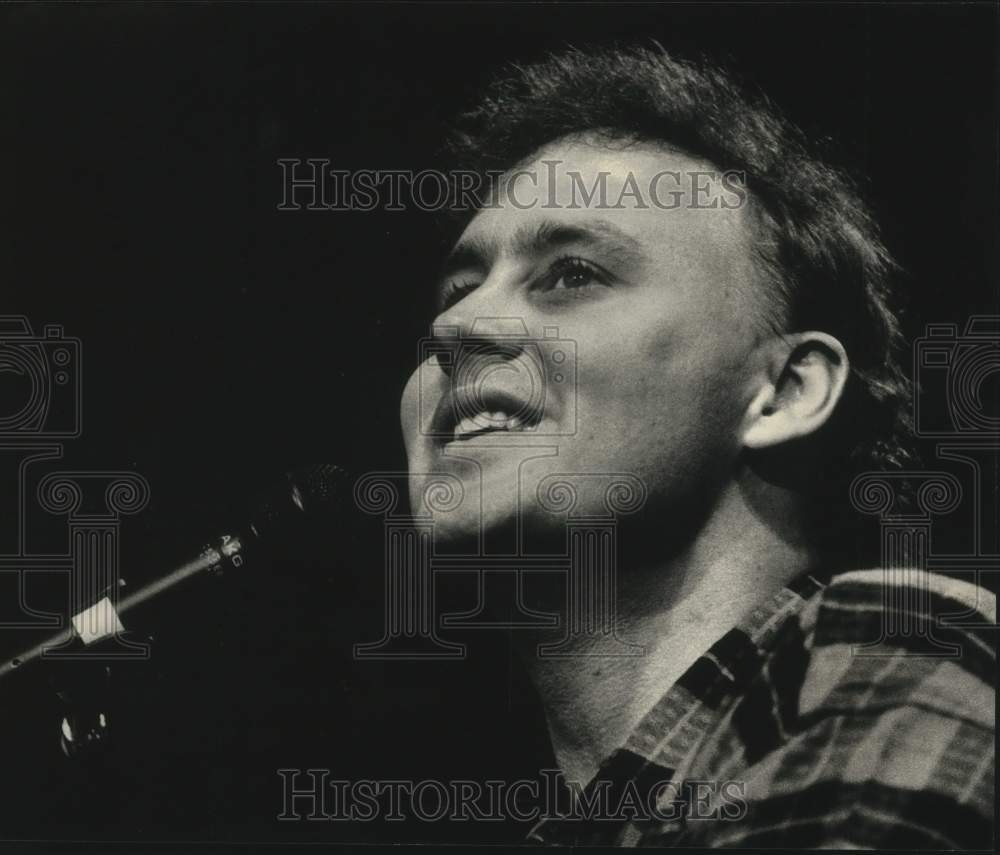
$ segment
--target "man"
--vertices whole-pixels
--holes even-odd
[[[509,552],[564,542],[569,520],[606,516],[608,484],[617,478],[644,495],[642,510],[622,523],[615,573],[616,626],[610,649],[584,633],[559,648],[557,628],[513,631],[542,701],[557,763],[589,805],[600,792],[634,792],[646,808],[607,816],[544,818],[530,834],[539,843],[943,848],[988,847],[992,840],[994,654],[988,632],[936,624],[939,614],[972,612],[982,624],[996,622],[991,595],[967,582],[916,572],[892,577],[859,564],[848,489],[859,472],[901,471],[909,459],[908,384],[897,360],[901,340],[890,283],[894,267],[849,179],[817,158],[796,128],[721,72],[644,49],[567,52],[509,73],[463,121],[454,145],[461,162],[494,179],[448,258],[435,325],[440,353],[416,371],[403,395],[402,414],[415,512],[432,512],[426,488],[437,473],[461,483],[460,501],[434,514],[436,538],[444,547]],[[573,371],[554,368],[553,340],[574,343]],[[902,613],[922,630],[892,637],[882,630]],[[551,487],[573,483],[572,508],[552,500]],[[540,582],[528,596],[551,607],[554,593]]]

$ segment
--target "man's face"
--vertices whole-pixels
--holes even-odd
[[[744,411],[752,395],[748,379],[754,366],[763,299],[751,263],[751,231],[739,198],[703,173],[717,171],[711,165],[655,146],[609,147],[593,141],[567,139],[551,144],[509,180],[497,204],[480,209],[454,248],[442,286],[442,305],[434,328],[445,328],[444,346],[455,332],[475,346],[450,350],[451,364],[441,367],[433,356],[412,375],[402,397],[401,418],[409,461],[411,504],[422,512],[429,473],[444,473],[460,480],[465,499],[452,512],[435,514],[439,537],[464,537],[508,526],[519,518],[527,529],[563,527],[566,506],[546,495],[555,480],[568,480],[577,491],[574,514],[603,514],[608,478],[622,473],[639,477],[658,509],[708,502],[732,474],[739,452]],[[585,199],[602,177],[608,192]]]

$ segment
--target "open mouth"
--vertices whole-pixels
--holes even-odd
[[[451,440],[445,439],[449,441],[460,441],[492,432],[515,431],[522,429],[524,423],[519,416],[509,416],[502,411],[491,412],[483,411],[472,416],[464,416],[455,427]]]
[[[505,433],[532,431],[541,420],[542,408],[517,399],[513,396],[502,392],[484,393],[480,390],[474,397],[457,389],[454,394],[446,396],[440,403],[435,414],[432,431],[438,443],[442,445],[451,442],[465,441],[493,433]]]

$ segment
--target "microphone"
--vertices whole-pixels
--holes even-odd
[[[108,592],[96,602],[71,617],[68,626],[46,640],[0,662],[0,680],[24,671],[40,659],[61,660],[85,659],[87,650],[94,651],[94,658],[100,658],[98,650],[101,643],[131,631],[133,613],[140,607],[182,588],[186,591],[196,579],[246,571],[258,558],[279,555],[312,529],[346,513],[352,480],[346,470],[336,464],[310,464],[287,473],[281,483],[264,492],[242,526],[220,536],[195,557],[116,602]]]

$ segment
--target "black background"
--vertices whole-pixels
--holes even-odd
[[[889,247],[909,273],[910,335],[929,322],[963,322],[972,313],[997,312],[996,6],[984,5],[481,5],[17,5],[0,7],[0,280],[3,314],[26,314],[36,326],[58,323],[84,343],[84,436],[65,445],[68,468],[131,469],[150,480],[152,505],[123,526],[123,567],[139,579],[169,565],[236,498],[282,469],[309,460],[348,460],[360,468],[399,469],[398,399],[430,316],[425,290],[447,240],[430,216],[418,212],[281,212],[280,157],[325,157],[340,169],[419,169],[432,165],[447,117],[474,98],[497,65],[572,43],[655,37],[668,48],[720,57],[765,91],[813,135],[824,136],[865,182]],[[9,810],[0,837],[258,840],[500,838],[523,829],[279,824],[279,766],[330,767],[334,777],[515,777],[534,774],[547,761],[533,706],[501,644],[488,645],[463,665],[373,669],[358,676],[346,664],[351,642],[378,632],[323,583],[233,587],[216,607],[208,595],[124,706],[119,743],[100,770],[73,769],[54,751],[56,713],[40,698],[10,722]],[[357,530],[344,571],[379,576],[380,541]]]

